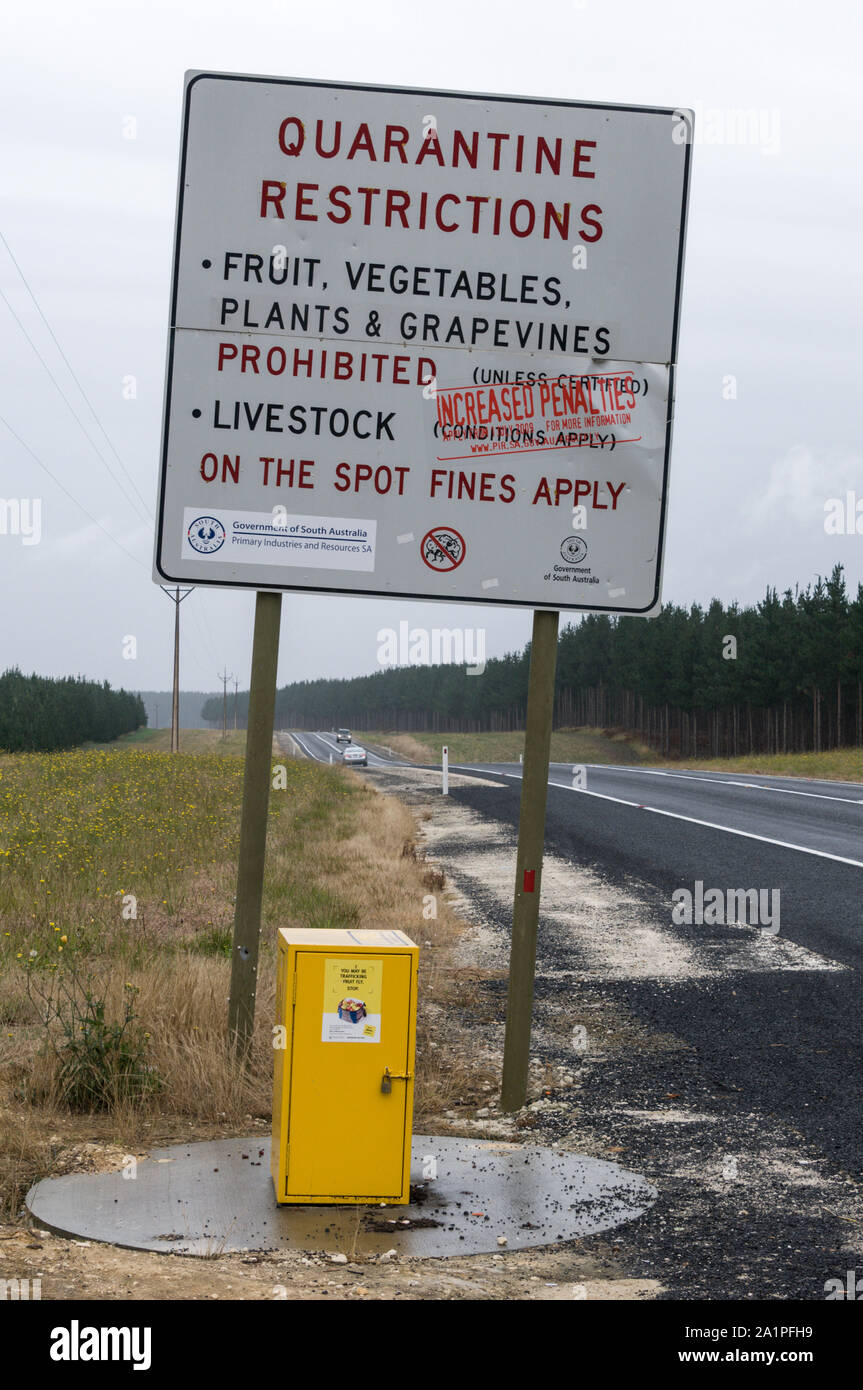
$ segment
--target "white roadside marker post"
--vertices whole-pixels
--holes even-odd
[[[449,791],[448,778],[448,746],[444,746],[442,752],[442,795],[447,796]]]

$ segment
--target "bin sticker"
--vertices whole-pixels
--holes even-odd
[[[322,1042],[345,1042],[376,1043],[380,1042],[383,961],[379,960],[335,958],[326,960],[325,973]]]

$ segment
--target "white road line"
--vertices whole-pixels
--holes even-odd
[[[337,741],[333,742],[329,741],[331,737],[319,732],[316,732],[311,735],[318,743],[322,744],[328,755],[335,755],[334,762],[338,761],[340,766],[342,763],[342,751]],[[320,756],[320,761],[325,762],[324,756]]]
[[[710,822],[679,813],[649,806],[629,800],[580,788],[570,787],[558,782],[549,781],[548,786],[582,795],[587,795],[672,818],[735,835],[856,867],[863,868],[863,861],[833,854],[810,847],[800,845],[732,827]],[[489,769],[457,764],[452,770],[466,770],[489,775]],[[522,781],[520,774],[500,772],[493,774]]]
[[[297,742],[304,753],[313,760],[319,760],[316,754],[305,746],[302,741],[296,733],[290,733],[290,736]]]
[[[364,744],[357,745],[365,748],[367,757],[370,766],[394,766],[392,762],[382,757],[371,750]],[[323,742],[328,736],[321,734],[314,735]],[[337,742],[333,747],[337,753],[342,753]],[[329,748],[331,746],[328,741],[325,745]]]
[[[342,765],[341,749],[337,743],[331,744],[325,734],[307,732],[307,737],[320,743],[328,753],[332,752],[338,755],[338,765]],[[304,752],[315,761],[326,762],[323,755],[307,748],[295,733],[291,733],[291,737],[295,738]],[[374,753],[366,750],[367,759],[374,759],[376,764],[387,766],[391,765]]]
[[[309,733],[308,737],[315,740],[323,745],[328,754],[330,751],[340,752],[337,745],[334,750],[328,743],[326,743],[321,735],[317,733]],[[310,755],[317,761],[325,762],[325,760],[322,754],[313,750]]]
[[[855,798],[808,792],[758,783],[694,774],[677,773],[663,770],[625,767],[618,765],[599,765],[587,764],[586,767],[603,771],[631,772],[662,777],[667,777],[726,786],[740,787],[853,804],[861,804],[861,798]]]

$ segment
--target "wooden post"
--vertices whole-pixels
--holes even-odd
[[[256,603],[250,686],[242,812],[236,894],[228,1023],[229,1042],[243,1055],[247,1053],[254,1027],[257,973],[271,772],[271,762],[281,609],[281,593],[258,592]]]
[[[506,1029],[500,1107],[505,1111],[515,1111],[525,1103],[527,1092],[535,967],[553,708],[559,613],[536,610],[533,621],[522,787],[521,794]]]

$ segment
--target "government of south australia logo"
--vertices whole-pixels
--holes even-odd
[[[569,536],[562,543],[560,547],[560,552],[563,559],[568,562],[573,564],[577,564],[586,556],[587,550],[587,546],[582,538],[574,536]]]
[[[225,528],[219,520],[211,516],[202,516],[195,519],[189,527],[187,535],[190,546],[197,552],[203,554],[211,554],[219,550],[226,538]]]

